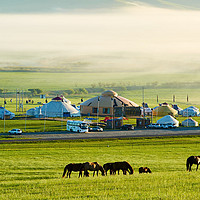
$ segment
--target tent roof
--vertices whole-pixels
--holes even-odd
[[[64,100],[62,98],[57,96],[58,97],[53,98],[52,100],[60,101]]]
[[[50,112],[51,113],[66,112],[70,112],[72,114],[78,113],[78,112],[74,107],[69,104],[65,103],[67,102],[57,101],[52,101],[48,103],[43,105],[41,109],[42,112],[46,112],[46,113]]]
[[[185,120],[181,123],[186,122],[192,122],[197,123],[197,121],[193,120],[195,119],[189,118]]]
[[[173,124],[179,124],[179,121],[175,119],[175,118],[170,115],[167,115],[157,121],[158,124],[172,123]]]
[[[178,111],[172,108],[168,105],[162,105],[164,106],[159,106],[154,109],[153,111],[153,115],[158,115],[162,116],[167,115],[177,115],[178,113]]]
[[[101,96],[99,96],[89,99],[84,102],[80,104],[81,106],[100,107],[116,107],[114,106],[120,107],[125,106],[140,107],[135,103],[125,98],[117,95],[117,93],[113,91],[109,90],[110,91],[103,92]]]

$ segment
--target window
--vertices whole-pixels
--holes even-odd
[[[98,112],[98,108],[93,108],[92,111],[92,113],[97,113]]]
[[[103,108],[103,114],[110,114],[110,108]]]

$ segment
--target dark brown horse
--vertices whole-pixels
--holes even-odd
[[[187,171],[190,170],[188,171],[192,171],[191,168],[193,164],[196,164],[197,165],[196,172],[198,170],[198,166],[200,163],[200,156],[191,156],[187,159],[186,163]]]
[[[110,171],[110,175],[114,174],[113,167],[113,163],[107,163],[103,165],[103,167],[105,171],[106,177],[107,175],[107,171],[111,170]]]
[[[66,165],[64,169],[64,171],[62,177],[63,179],[67,171],[67,177],[65,178],[69,178],[68,177],[70,178],[71,173],[73,172],[71,171],[79,172],[79,177],[81,176],[82,178],[82,171],[84,171],[80,169],[83,167],[83,163],[71,163],[67,165]],[[87,171],[85,172],[84,173],[85,176],[89,176],[89,174]]]
[[[147,167],[140,167],[139,169],[139,173],[152,173],[150,169]]]
[[[128,162],[124,161],[122,162],[114,162],[113,165],[113,169],[112,169],[114,173],[112,174],[116,174],[116,171],[118,171],[118,175],[119,175],[119,171],[122,170],[124,175],[126,175],[127,170],[129,173],[129,174],[133,174],[134,172],[133,168],[131,166]]]
[[[80,172],[83,171],[84,171],[84,174],[87,174],[87,170],[92,171],[93,171],[93,177],[95,174],[95,172],[97,172],[97,176],[98,176],[98,172],[101,171],[101,172],[104,177],[105,173],[104,168],[97,162],[85,162],[87,163],[83,163],[82,168],[81,166]]]

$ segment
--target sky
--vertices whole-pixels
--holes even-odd
[[[62,67],[71,69],[76,68],[88,71],[120,71],[129,70],[134,72],[157,73],[175,73],[200,72],[200,36],[200,1],[192,0],[188,1],[184,0],[180,1],[176,0],[171,1],[157,0],[130,1],[122,0],[60,0],[56,1],[50,0],[36,1],[24,0],[0,0],[1,5],[0,12],[0,68],[15,67],[36,67],[40,68],[49,67]]]

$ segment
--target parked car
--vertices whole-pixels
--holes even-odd
[[[162,128],[160,124],[151,124],[146,127],[148,128],[153,128],[157,129]]]
[[[134,130],[134,126],[130,124],[126,124],[122,126],[119,128],[122,130]]]
[[[100,126],[97,126],[93,127],[89,127],[88,129],[91,133],[91,131],[98,132],[103,132],[103,128],[99,127]]]
[[[15,135],[21,135],[22,134],[22,130],[20,129],[13,129],[8,132],[8,133],[12,135],[12,134]]]

